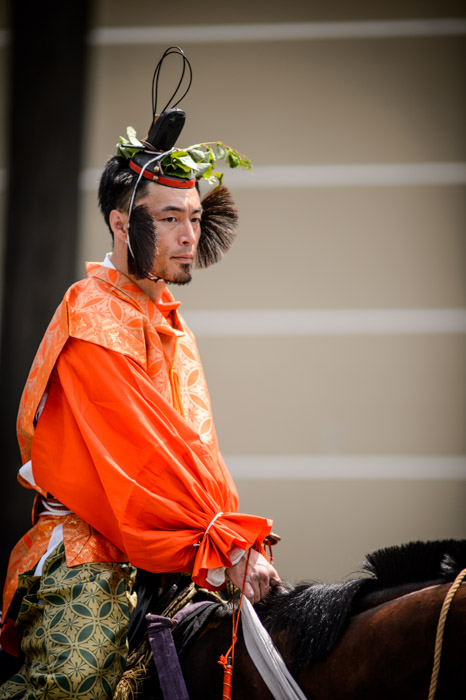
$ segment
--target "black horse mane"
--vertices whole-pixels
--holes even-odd
[[[291,650],[289,655],[292,660],[290,669],[295,677],[305,665],[322,660],[328,655],[338,640],[349,617],[360,599],[369,592],[391,588],[409,583],[427,582],[435,580],[451,581],[466,564],[466,540],[444,540],[429,542],[413,542],[403,545],[381,549],[366,556],[362,566],[362,576],[337,584],[315,583],[302,583],[288,591],[272,595],[255,607],[265,627],[272,635],[286,632]]]
[[[365,560],[362,565],[362,570],[373,576],[380,587],[391,587],[406,583],[427,581],[438,578],[452,579],[466,564],[466,540],[458,540],[450,539],[446,540],[428,542],[416,541],[398,546],[384,548],[366,556]]]

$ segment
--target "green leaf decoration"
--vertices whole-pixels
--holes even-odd
[[[179,177],[185,179],[205,179],[209,184],[216,185],[222,184],[223,173],[214,171],[217,161],[223,160],[231,168],[241,167],[251,171],[251,161],[243,154],[220,141],[196,144],[184,149],[176,149],[162,158],[161,163],[164,172],[169,176]],[[135,154],[144,149],[144,145],[137,137],[136,131],[133,127],[127,126],[127,138],[121,137],[117,145],[117,154],[128,159],[133,158]]]
[[[173,155],[174,159],[180,164],[180,166],[185,168],[188,170],[196,170],[197,166],[196,162],[193,159],[190,155],[182,156],[177,156],[177,155],[176,151]]]
[[[227,156],[227,161],[231,168],[234,168],[240,165],[240,160],[238,156],[234,153],[233,152],[229,152]]]
[[[116,144],[117,150],[117,155],[129,159],[133,157],[136,153],[144,148],[143,143],[137,139],[137,135],[134,127],[128,126],[127,129],[127,138],[120,136],[119,142]]]
[[[197,174],[197,177],[208,177],[212,174],[213,168],[212,163],[199,163],[197,166],[196,170]],[[207,175],[204,174],[207,173]]]
[[[225,158],[225,157],[227,153],[227,149],[220,145],[221,144],[216,144],[215,148],[215,152],[216,158],[220,160]]]
[[[205,156],[205,152],[202,150],[196,147],[189,147],[189,152],[193,160],[197,163],[204,161]]]

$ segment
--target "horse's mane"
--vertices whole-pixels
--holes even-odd
[[[256,609],[263,624],[271,635],[282,633],[286,635],[287,655],[291,661],[290,670],[295,676],[303,666],[311,661],[318,661],[324,659],[338,641],[359,589],[364,585],[364,579],[355,579],[339,584],[301,584],[288,592],[269,596],[264,602],[257,605]]]
[[[286,592],[270,596],[255,607],[266,629],[272,634],[286,634],[290,646],[291,671],[295,676],[307,663],[320,661],[328,655],[338,640],[356,603],[365,593],[397,586],[402,584],[438,580],[451,580],[466,564],[466,540],[445,540],[430,542],[411,542],[404,545],[382,549],[366,556],[360,577],[339,584],[303,583]]]
[[[365,560],[362,565],[362,570],[376,579],[378,588],[383,587],[390,587],[411,582],[420,582],[440,578],[450,579],[454,577],[466,562],[466,540],[456,540],[451,539],[431,542],[414,541],[403,545],[384,548],[366,556]]]

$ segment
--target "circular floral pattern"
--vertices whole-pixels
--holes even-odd
[[[25,593],[16,625],[23,631],[22,650],[27,661],[16,674],[0,688],[0,700],[30,700],[41,697],[51,700],[101,700],[110,698],[125,667],[127,652],[127,633],[129,616],[134,604],[131,593],[135,570],[127,564],[93,563],[68,568],[66,564],[63,543],[48,557],[41,579],[28,573],[20,576],[19,589]]]

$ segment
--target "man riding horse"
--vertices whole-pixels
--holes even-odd
[[[113,239],[113,250],[101,264],[88,264],[87,277],[68,289],[42,340],[28,378],[19,408],[18,433],[23,465],[18,478],[23,486],[36,490],[32,528],[13,549],[5,587],[1,643],[4,650],[18,657],[18,671],[0,687],[0,698],[110,698],[126,663],[128,622],[136,603],[134,589],[136,568],[159,574],[157,581],[162,592],[171,572],[188,572],[195,583],[216,590],[228,580],[240,587],[245,577],[245,596],[256,603],[281,581],[265,555],[261,544],[271,530],[270,519],[238,513],[237,492],[219,451],[207,388],[193,335],[188,328],[167,285],[189,283],[194,263],[203,268],[219,260],[232,243],[238,216],[230,196],[214,169],[217,160],[223,159],[231,166],[251,167],[247,158],[221,143],[201,144],[182,150],[173,147],[184,125],[185,112],[169,104],[157,115],[157,86],[161,65],[167,56],[178,55],[190,76],[191,66],[181,50],[174,46],[166,51],[154,74],[153,118],[147,139],[139,141],[131,128],[126,139],[120,139],[118,154],[107,162],[100,182],[99,204]],[[200,202],[198,182],[202,179],[218,185]]]

